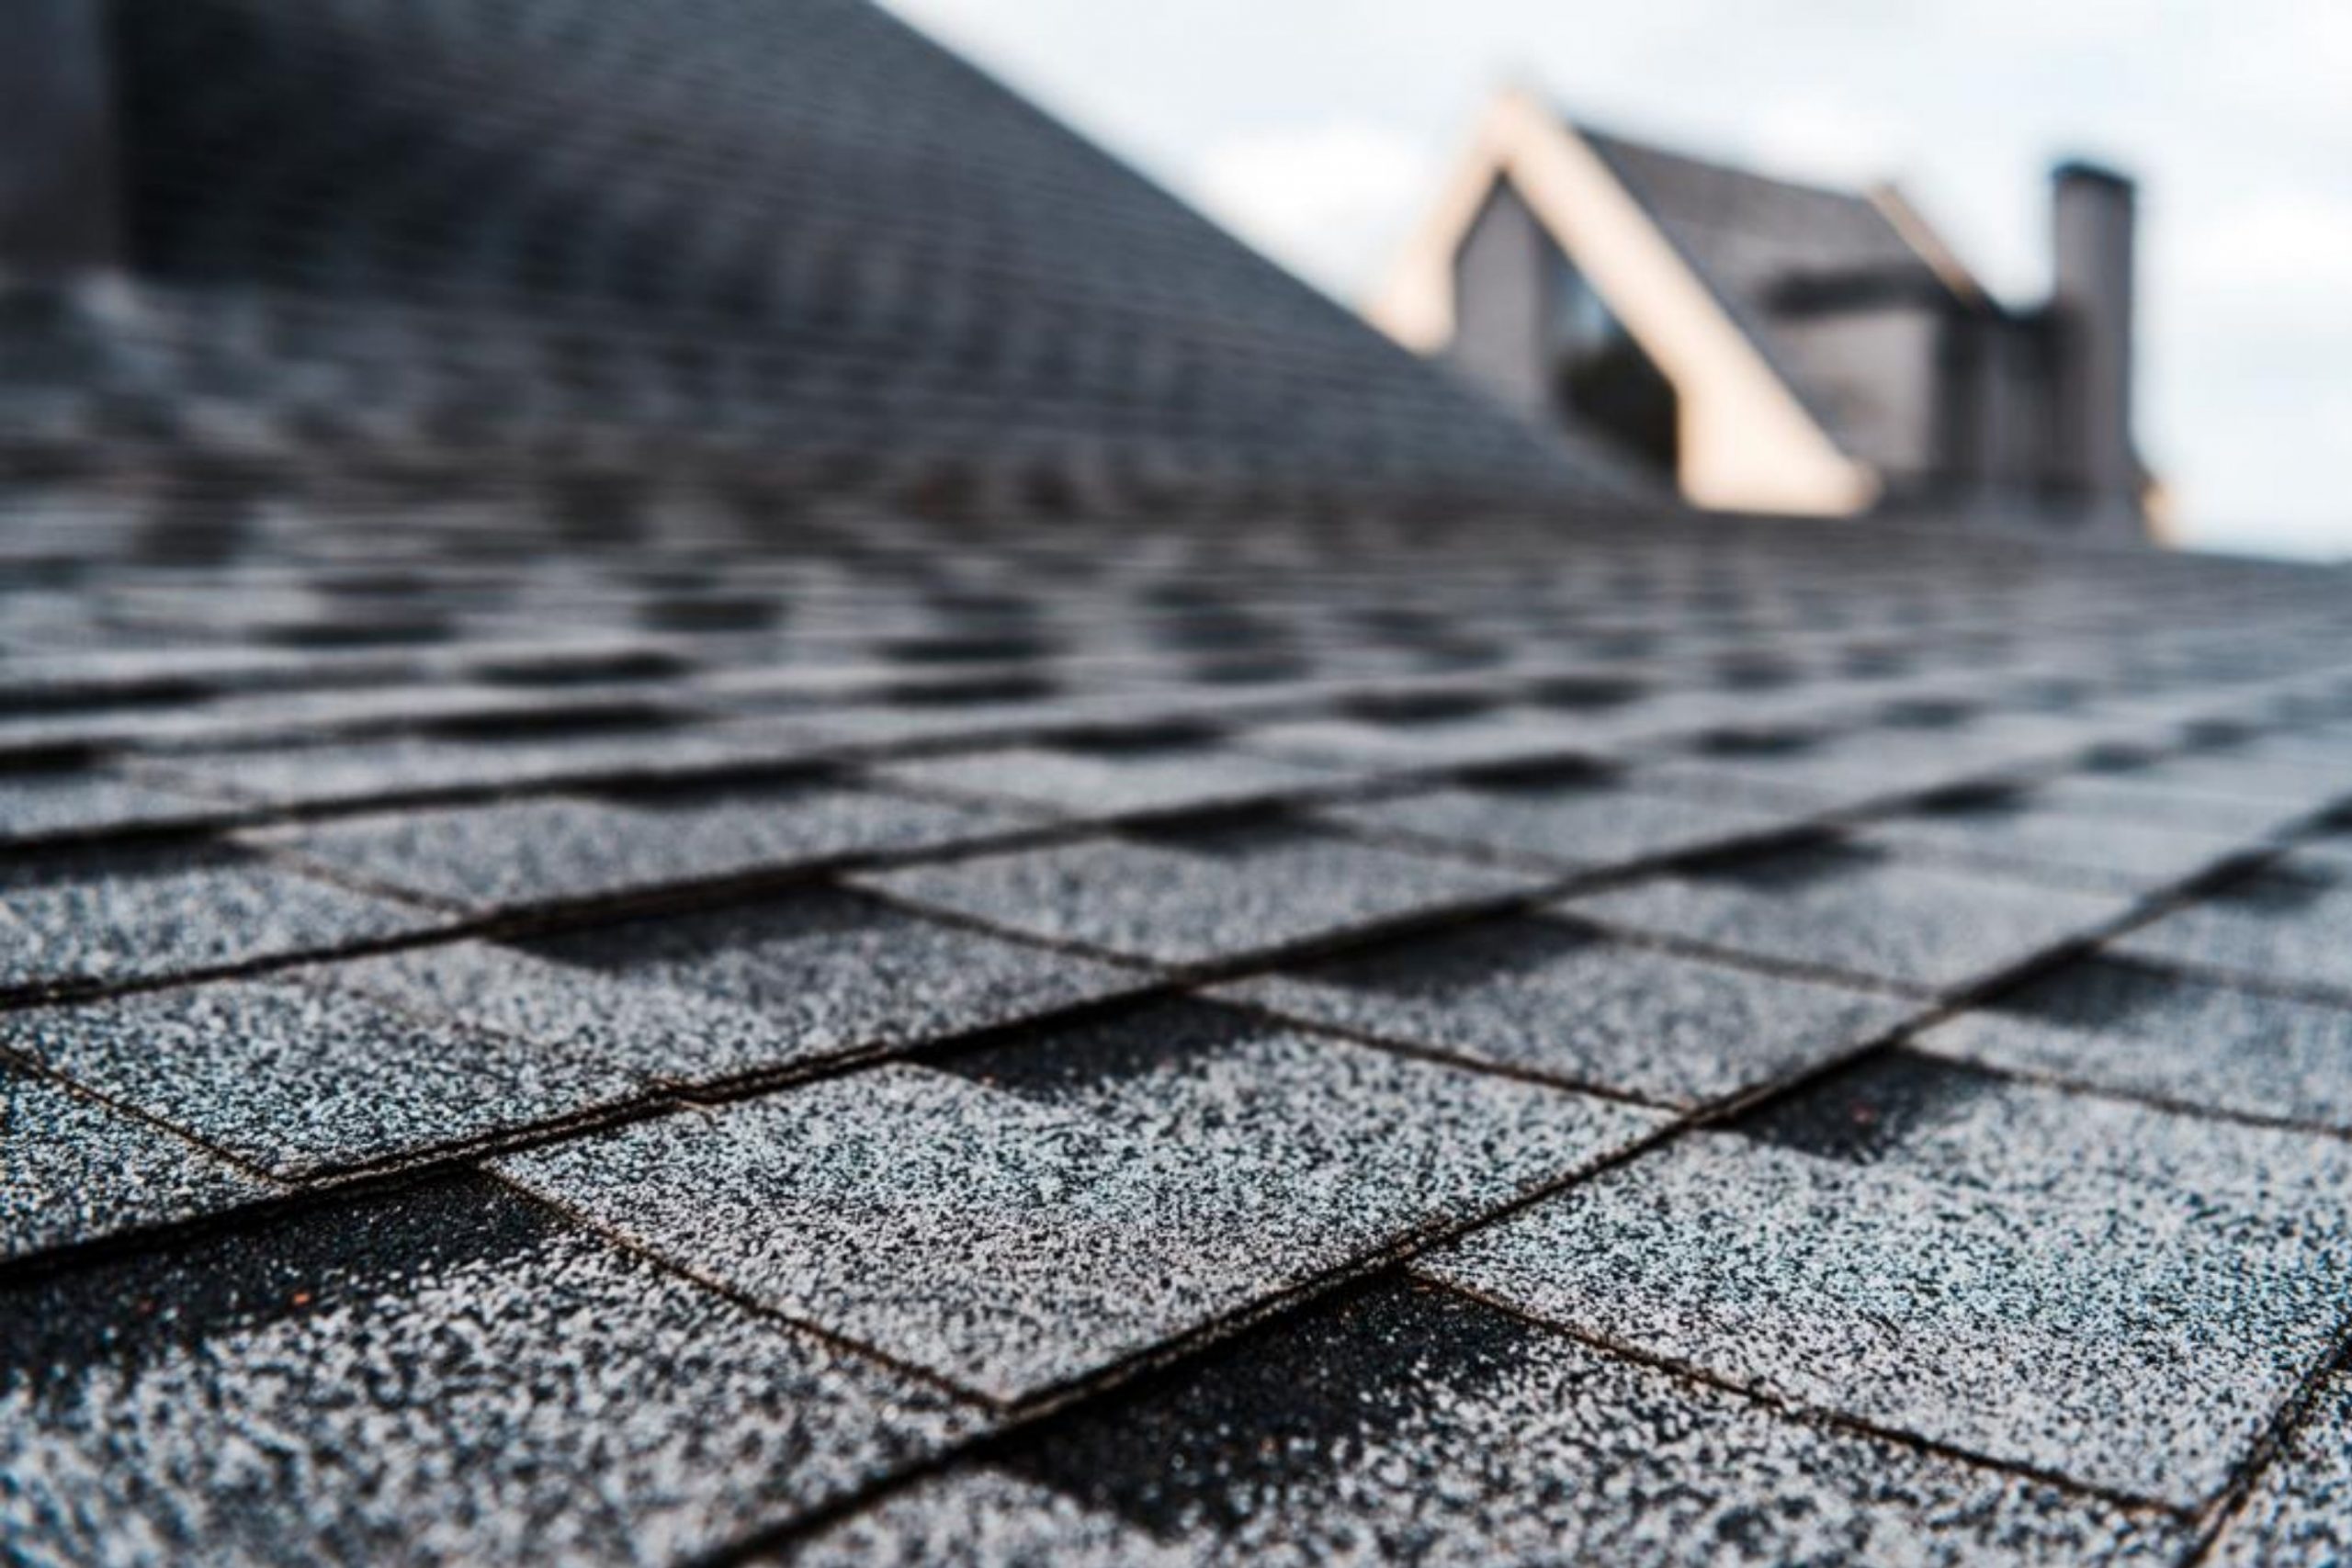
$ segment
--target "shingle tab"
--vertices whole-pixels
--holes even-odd
[[[875,776],[916,786],[1026,803],[1080,817],[1109,817],[1226,808],[1328,787],[1345,775],[1195,739],[1186,743],[1139,745],[1066,743],[1059,746],[1020,746],[899,762],[876,770]]]
[[[2335,870],[2322,861],[2290,858],[2276,867],[2209,896],[2123,936],[2115,946],[2124,955],[2265,983],[2317,987],[2352,998],[2352,872]]]
[[[568,736],[523,736],[503,740],[410,736],[329,744],[314,742],[184,753],[151,764],[158,778],[232,799],[282,806],[352,805],[385,798],[683,777],[720,771],[796,765],[823,748],[805,728],[783,721],[749,721]]]
[[[1589,754],[1607,746],[1610,737],[1589,722],[1538,708],[1505,707],[1484,711],[1420,713],[1301,719],[1257,726],[1238,737],[1238,743],[1268,754],[1332,767],[1404,771],[1509,764],[1539,759]]]
[[[1529,777],[1328,807],[1321,815],[1374,832],[1408,834],[1445,844],[1536,857],[1571,868],[1597,868],[1668,856],[1787,830],[1803,819],[1799,814],[1641,789],[1609,778],[1570,774]]]
[[[2002,775],[2047,758],[2050,746],[1997,737],[1992,745],[1974,739],[1965,728],[1948,730],[1895,728],[1826,733],[1803,728],[1727,732],[1681,756],[1662,759],[1645,771],[1645,778],[1658,787],[1684,789],[1706,798],[1729,799],[1819,812],[1849,810],[1864,805],[1939,791]]]
[[[2259,840],[2121,815],[2093,816],[2075,809],[2049,809],[2030,795],[1962,802],[1874,821],[1855,833],[1856,841],[1887,847],[1923,858],[1978,864],[2011,877],[2142,896],[2190,880],[2260,847]]]
[[[2352,1277],[2352,1151],[2335,1140],[2199,1120],[1985,1078],[1900,1057],[1816,1089],[1738,1132],[1696,1133],[1476,1235],[1422,1265],[1431,1275],[1590,1335],[1813,1405],[2116,1491],[2193,1508],[2222,1489],[2280,1403],[2332,1346]]]
[[[2321,1383],[2310,1416],[2291,1433],[2204,1562],[2217,1568],[2267,1568],[2288,1563],[2332,1563],[2352,1559],[2352,1371],[2339,1370]]]
[[[255,858],[223,851],[202,849],[137,855],[96,854],[18,860],[0,869],[0,988],[76,980],[116,980],[187,973],[383,938],[427,925],[430,919],[395,904],[297,875]]]
[[[1022,825],[1022,818],[1001,811],[817,784],[615,799],[561,797],[363,818],[272,830],[254,841],[277,846],[351,876],[476,910],[492,910],[769,872],[858,854],[950,845],[1001,834]]]
[[[1218,1009],[1158,1008],[1126,1020],[1003,1048],[959,1065],[971,1077],[893,1066],[701,1114],[673,1117],[501,1159],[510,1178],[752,1298],[1010,1401],[1042,1393],[1283,1292],[1423,1226],[1469,1218],[1629,1143],[1659,1120],[1634,1110],[1250,1024]]]
[[[1310,1022],[1664,1103],[1688,1107],[1721,1100],[1836,1059],[1883,1034],[1919,1009],[1894,998],[1652,951],[1560,921],[1509,919],[1470,925],[1221,987],[1220,993]]]
[[[1075,1420],[1049,1439],[1020,1444],[998,1461],[924,1483],[803,1543],[787,1560],[805,1568],[1022,1562],[1173,1565],[1295,1562],[1760,1563],[1765,1562],[2168,1562],[2187,1543],[2177,1523],[1874,1438],[1789,1420],[1753,1402],[1590,1349],[1449,1292],[1408,1284],[1381,1288]]]
[[[146,786],[109,771],[86,769],[0,772],[0,842],[139,829],[184,827],[222,816],[221,808],[213,803]]]
[[[169,1133],[28,1073],[0,1064],[0,1258],[11,1258],[107,1235],[123,1230],[214,1213],[266,1196],[273,1188]]]
[[[2221,793],[2173,773],[2158,765],[2120,772],[2084,772],[2064,775],[2037,786],[2035,803],[2049,809],[2105,822],[2123,822],[2229,836],[2250,841],[2269,837],[2290,828],[2307,813],[2299,806]]]
[[[724,1543],[752,1521],[790,1518],[975,1429],[975,1411],[561,1227],[526,1201],[477,1179],[400,1194],[14,1288],[0,1295],[0,1529],[25,1562],[272,1563],[334,1560],[438,1563],[678,1561]]]
[[[1950,991],[1986,978],[2059,945],[2092,935],[2129,909],[2126,899],[2109,895],[2050,887],[1847,845],[1769,852],[1701,872],[1660,874],[1623,887],[1572,898],[1561,906],[1569,913],[1629,930],[1934,991]]]
[[[1938,1055],[2070,1083],[2245,1115],[2325,1125],[2352,1133],[2352,1009],[2308,1003],[2199,981],[2132,964],[2093,959],[2075,963],[2024,989],[1943,1023],[1917,1039],[1918,1048]]]
[[[0,1043],[75,1080],[156,1116],[284,1179],[388,1160],[628,1100],[645,1091],[642,1077],[611,1062],[568,1056],[534,1042],[458,1027],[299,979],[229,982],[0,1013]]]
[[[1037,936],[1178,965],[1229,960],[1542,886],[1537,878],[1389,850],[1288,823],[1249,822],[1136,838],[1108,838],[861,876],[855,880],[904,899]]]
[[[814,890],[699,913],[580,929],[532,939],[519,947],[471,943],[404,952],[337,967],[334,980],[410,1007],[541,1043],[557,1061],[602,1062],[662,1083],[705,1084],[1000,1026],[1117,995],[1145,983],[1137,974],[912,917],[851,894]]]

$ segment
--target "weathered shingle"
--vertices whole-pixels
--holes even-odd
[[[195,1217],[269,1195],[271,1186],[172,1133],[21,1070],[0,1065],[0,1164],[7,1173],[0,1188],[0,1259],[96,1239],[131,1228]]]
[[[780,871],[854,855],[950,844],[1000,835],[1021,826],[1022,818],[1005,812],[818,784],[603,799],[561,797],[345,819],[255,835],[255,840],[356,879],[476,910],[495,910]]]
[[[900,898],[1029,934],[1179,965],[1228,960],[1541,886],[1539,878],[1398,852],[1288,822],[1242,822],[1170,830],[1144,838],[1107,838],[862,876],[859,881]]]
[[[558,1224],[514,1195],[471,1178],[0,1291],[0,1531],[28,1562],[267,1563],[358,1560],[415,1563],[678,1561],[727,1541],[751,1518],[778,1519],[818,1506],[975,1428],[978,1414],[930,1387],[772,1321]]]
[[[329,950],[424,928],[431,919],[391,903],[299,875],[254,857],[222,850],[195,849],[135,854],[96,852],[20,859],[0,868],[0,917],[9,939],[0,945],[0,987],[159,976],[218,968],[294,953]]]
[[[752,1298],[1006,1400],[1034,1395],[1218,1320],[1388,1244],[1559,1179],[1638,1136],[1657,1120],[1633,1110],[1258,1026],[1216,1010],[1192,1008],[1008,1046],[944,1071],[889,1066],[703,1113],[672,1117],[500,1160],[510,1178]]]
[[[1254,755],[1198,739],[1168,740],[1146,736],[1144,743],[1066,743],[1057,747],[1023,746],[907,761],[878,770],[877,777],[926,788],[1023,802],[1077,816],[1105,817],[1228,808],[1330,786],[1335,775],[1330,771]]]
[[[1468,787],[1442,789],[1327,808],[1325,815],[1366,831],[1408,835],[1442,845],[1541,858],[1566,868],[1600,868],[1683,853],[1788,830],[1803,820],[1801,815],[1652,791],[1617,780],[1566,771],[1521,774]]]
[[[2128,910],[2126,900],[2103,894],[2053,888],[1854,846],[1835,845],[1764,852],[1695,872],[1659,874],[1625,887],[1572,898],[1562,907],[1572,914],[1627,930],[1931,991],[1956,990],[2100,930]]]
[[[1294,1017],[1410,1046],[1672,1105],[1690,1106],[1731,1098],[1834,1059],[1883,1034],[1918,1009],[1897,999],[1650,950],[1558,920],[1517,918],[1466,926],[1226,987],[1220,993]]]
[[[2116,947],[2126,955],[2265,983],[2323,988],[2338,995],[2352,996],[2352,875],[2319,862],[2290,859],[2277,867],[2211,894],[2125,935]]]
[[[644,1092],[644,1078],[617,1062],[560,1053],[538,1043],[410,1013],[303,977],[198,986],[0,1014],[0,1043],[105,1094],[171,1122],[281,1178],[298,1178],[334,1168],[371,1164],[626,1101]]]
[[[2203,1122],[1897,1061],[1821,1087],[1740,1132],[1701,1132],[1469,1238],[1424,1265],[1430,1274],[1555,1323],[1749,1387],[2018,1465],[2189,1508],[2218,1494],[2304,1372],[2330,1352],[2351,1278],[2343,1247],[2352,1230],[2352,1154],[2327,1139]]]
[[[2260,1568],[2272,1563],[2336,1562],[2352,1554],[2352,1374],[2339,1371],[2320,1382],[2309,1417],[2289,1434],[2283,1450],[2225,1529],[2206,1561],[2221,1568]]]
[[[1711,1565],[1761,1562],[2166,1562],[2184,1544],[2178,1523],[1879,1438],[1792,1420],[1750,1401],[1553,1336],[1511,1314],[1423,1284],[1383,1288],[1074,1421],[1053,1439],[1021,1444],[1006,1459],[923,1483],[808,1541],[782,1560],[802,1564],[973,1564],[1011,1562],[1167,1565],[1351,1560],[1461,1562],[1623,1562]]]
[[[1943,1056],[2041,1077],[2238,1114],[2312,1123],[2352,1132],[2352,1009],[2297,1001],[2103,959],[2079,961],[1988,1006],[1959,1016],[1918,1037],[1918,1048]]]

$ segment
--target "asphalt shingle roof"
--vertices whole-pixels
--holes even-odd
[[[97,334],[86,383],[7,357],[0,545],[0,1556],[29,1562],[2325,1562],[2342,1555],[2352,1287],[2352,611],[2342,572],[1858,525],[1696,519],[1604,493],[958,64],[851,3],[132,2],[146,302],[87,296],[41,330]],[[585,203],[608,167],[613,216],[575,272],[441,246],[433,201],[473,177]],[[368,147],[417,173],[266,276],[240,271]],[[649,364],[703,344],[738,446],[683,439]],[[225,419],[296,400],[304,352],[362,439]],[[735,242],[779,258],[776,293],[694,316]],[[773,190],[728,175],[747,127],[795,153]],[[209,212],[198,197],[259,138],[286,156]],[[106,389],[130,366],[174,429],[149,430]],[[728,381],[727,353],[767,337],[791,367]],[[494,391],[482,441],[448,419]]]

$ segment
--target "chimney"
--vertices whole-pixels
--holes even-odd
[[[104,7],[81,0],[0,0],[0,271],[41,276],[111,267],[122,261],[116,171],[114,109]]]
[[[2129,178],[2109,168],[2079,161],[2058,164],[2052,175],[2053,291],[2052,303],[2056,333],[2052,468],[2069,505],[2097,521],[2137,521],[2140,515],[2139,477],[2132,432],[2135,187]]]

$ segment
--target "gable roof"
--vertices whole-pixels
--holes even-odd
[[[1885,197],[1767,176],[1578,125],[1574,130],[1602,158],[1842,448],[1873,460],[1865,429],[1852,418],[1836,365],[1784,323],[1807,295],[1866,293],[1876,298],[1957,301],[1951,255],[1905,202],[1898,220]],[[1931,258],[1922,242],[1938,246]]]
[[[1443,192],[1409,240],[1367,315],[1392,336],[1425,355],[1439,352],[1453,337],[1454,257],[1498,185],[1509,185],[1591,283],[1632,337],[1674,383],[1682,406],[1681,482],[1685,495],[1703,506],[1842,515],[1864,509],[1879,491],[1879,476],[1844,448],[1724,291],[1658,223],[1602,152],[1534,94],[1509,88],[1491,100]]]

